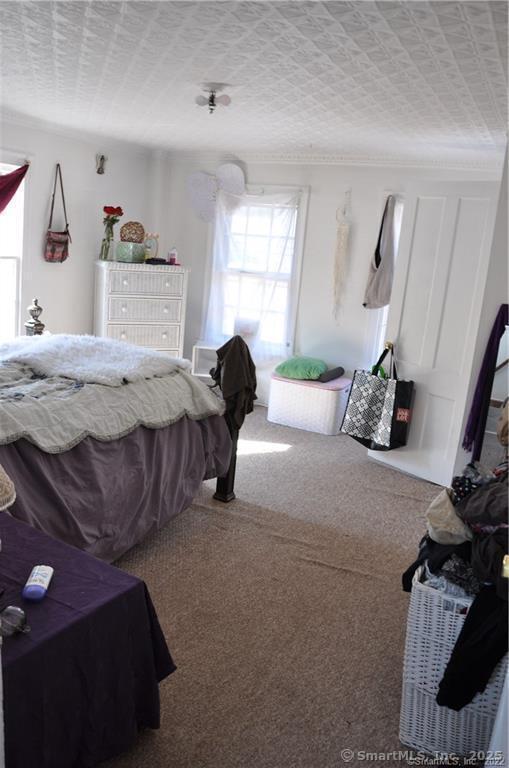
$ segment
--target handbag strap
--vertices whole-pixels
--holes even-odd
[[[57,180],[60,184],[60,188],[62,199],[65,222],[65,228],[68,233],[69,227],[67,217],[63,184],[61,169],[60,164],[56,165],[54,184],[51,204],[50,217],[49,222],[48,229],[51,230],[54,208]]]
[[[378,377],[380,370],[381,366],[386,357],[390,352],[391,358],[391,366],[389,375],[391,379],[392,378],[397,379],[397,373],[395,361],[394,362],[393,347],[391,343],[391,346],[386,347],[380,356],[377,362],[372,369],[372,374]]]
[[[374,258],[375,266],[377,270],[380,266],[381,260],[381,256],[380,249],[383,231],[389,203],[391,196],[389,195],[386,200],[382,217],[377,244],[375,249]]]

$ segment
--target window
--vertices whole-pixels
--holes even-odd
[[[23,244],[24,208],[24,182],[23,181],[16,193],[8,205],[0,215],[0,341],[8,340],[16,336],[18,332],[18,315],[20,275]],[[0,163],[0,174],[9,173],[16,169],[17,165]]]
[[[245,195],[238,206],[228,211],[228,201],[218,196],[214,239],[213,268],[209,304],[204,337],[213,343],[220,343],[239,332],[248,342],[256,359],[286,356],[293,345],[294,320],[300,263],[299,252],[300,242],[298,225],[301,194],[292,190],[283,193],[258,195]]]

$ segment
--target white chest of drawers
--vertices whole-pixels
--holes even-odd
[[[134,264],[120,262],[96,261],[94,331],[95,335],[107,337],[166,352],[172,356],[183,357],[185,316],[188,272],[183,267]]]

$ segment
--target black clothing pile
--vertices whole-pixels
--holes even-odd
[[[416,570],[420,566],[426,564],[430,572],[436,575],[440,575],[442,567],[453,555],[461,559],[465,564],[469,564],[471,559],[471,542],[467,541],[461,544],[455,545],[446,545],[437,543],[428,535],[424,536],[419,545],[419,551],[417,559],[404,573],[402,577],[402,582],[403,590],[407,592],[411,592],[412,586],[412,580]]]
[[[436,703],[458,711],[471,701],[478,692],[484,691],[497,664],[508,651],[508,579],[503,576],[503,561],[508,552],[508,481],[507,464],[491,473],[484,473],[474,464],[466,467],[462,476],[454,478],[450,495],[456,513],[466,526],[471,538],[455,545],[437,543],[428,533],[420,542],[418,558],[402,576],[403,590],[411,592],[412,578],[418,566],[423,565],[430,584],[453,596],[459,596],[458,587],[467,596],[474,596],[439,687]]]
[[[508,608],[507,599],[501,601],[494,586],[484,585],[476,596],[468,612],[440,684],[436,700],[438,704],[459,711],[472,700],[477,693],[484,691],[497,664],[508,651]]]
[[[462,501],[470,496],[472,492],[485,485],[491,483],[496,476],[494,472],[482,470],[477,463],[468,463],[461,475],[453,477],[451,488],[451,496],[453,505],[459,505]]]

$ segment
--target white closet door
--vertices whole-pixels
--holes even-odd
[[[407,446],[390,452],[369,452],[370,458],[442,485],[449,485],[454,474],[464,462],[465,455],[460,445],[475,346],[490,256],[499,185],[494,182],[461,182],[417,184],[406,194],[400,243],[388,321],[386,339],[395,343],[399,377],[415,380],[415,399]]]

